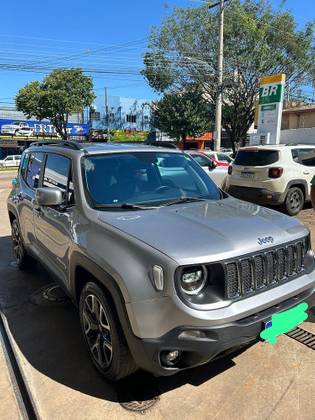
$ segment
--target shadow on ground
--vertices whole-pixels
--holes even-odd
[[[155,378],[146,372],[140,371],[116,384],[108,382],[101,377],[90,360],[89,355],[81,334],[77,310],[70,300],[62,304],[42,304],[33,297],[38,295],[38,289],[53,282],[48,273],[38,263],[28,272],[20,272],[12,262],[11,237],[1,237],[0,242],[0,307],[6,317],[10,331],[21,352],[30,364],[37,370],[48,377],[66,386],[91,396],[115,402],[144,401],[157,397],[164,393],[188,383],[197,386],[235,365],[230,358],[222,358],[213,363],[175,375],[171,377]]]
[[[77,310],[70,300],[66,300],[63,304],[52,304],[42,303],[34,298],[43,286],[50,284],[52,280],[47,272],[38,264],[28,273],[21,272],[12,264],[11,241],[9,237],[1,237],[0,242],[0,306],[6,317],[10,331],[22,354],[35,369],[53,380],[73,389],[94,397],[115,402],[146,401],[157,397],[169,391],[180,387],[188,383],[194,386],[198,386],[235,365],[231,358],[223,358],[209,364],[183,372],[171,377],[155,378],[146,372],[140,371],[116,384],[108,382],[101,377],[90,360],[89,355],[81,334]],[[313,322],[315,322],[315,314],[312,314]],[[243,348],[239,352],[247,350]]]

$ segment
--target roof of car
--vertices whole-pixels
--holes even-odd
[[[163,147],[159,147],[152,145],[120,143],[84,143],[58,140],[50,142],[36,142],[31,144],[30,148],[33,149],[43,148],[52,151],[57,149],[66,152],[79,152],[87,154],[97,154],[119,152],[151,151],[158,151],[156,150],[167,152],[180,152],[180,150],[176,148]]]

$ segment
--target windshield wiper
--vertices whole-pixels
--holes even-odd
[[[102,205],[102,204],[93,206],[96,209],[137,209],[139,210],[156,209],[160,207],[156,206],[148,206],[135,204],[129,203],[124,203],[120,204],[112,204]]]
[[[201,201],[205,201],[208,199],[196,196],[194,197],[181,197],[175,200],[165,203],[165,206],[170,206],[172,205],[185,203]]]

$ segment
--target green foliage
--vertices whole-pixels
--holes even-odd
[[[40,120],[48,118],[55,127],[57,132],[64,139],[68,138],[67,125],[69,116],[74,113],[79,113],[83,112],[84,108],[91,105],[95,97],[93,93],[93,83],[91,78],[84,75],[81,69],[72,68],[74,69],[65,69],[55,70],[44,78],[43,82],[34,81],[28,84],[19,91],[16,98],[16,105],[18,110],[24,112],[28,118],[34,117]]]
[[[245,138],[246,134],[254,119],[254,109],[260,78],[264,76],[279,73],[285,73],[291,94],[299,87],[312,82],[315,72],[314,35],[313,24],[307,23],[304,29],[298,29],[293,14],[282,9],[273,9],[270,0],[233,0],[225,9],[225,29],[224,37],[223,126],[230,133],[233,144]],[[218,29],[217,8],[209,10],[206,4],[196,8],[175,8],[172,14],[166,18],[160,28],[154,28],[151,34],[147,53],[144,59],[145,66],[143,73],[152,88],[159,92],[167,92],[175,89],[182,89],[188,84],[194,83],[200,86],[213,110],[217,94],[217,61]]]
[[[147,141],[148,133],[144,132],[139,132],[131,134],[127,134],[122,130],[115,130],[111,135],[111,142],[124,142],[122,143],[129,142],[143,142]]]
[[[209,106],[204,99],[202,93],[194,86],[190,86],[189,88],[181,92],[174,92],[166,93],[164,96],[156,105],[153,112],[153,116],[154,126],[167,134],[172,138],[185,140],[187,136],[197,137],[210,129],[210,119],[209,115],[210,111]]]

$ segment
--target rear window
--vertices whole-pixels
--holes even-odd
[[[240,150],[237,154],[234,162],[236,165],[247,166],[264,166],[272,164],[279,160],[279,152],[274,150],[256,150]]]

